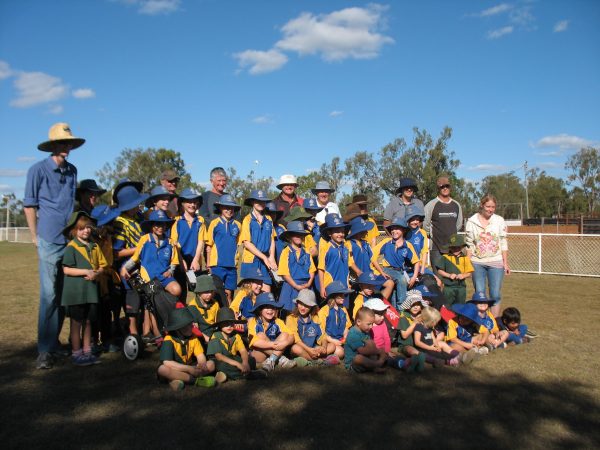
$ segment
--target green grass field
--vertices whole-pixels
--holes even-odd
[[[172,448],[189,447],[366,448],[545,448],[600,448],[600,360],[596,345],[600,340],[600,279],[514,274],[505,280],[503,306],[518,306],[527,324],[541,335],[533,343],[496,352],[464,368],[429,369],[421,375],[407,375],[390,371],[382,375],[350,375],[340,368],[307,368],[276,372],[263,382],[232,382],[213,390],[192,387],[177,393],[157,383],[154,375],[158,360],[156,352],[132,364],[118,354],[104,355],[102,365],[79,368],[65,362],[48,371],[35,370],[38,290],[36,253],[32,245],[0,243],[0,267],[3,277],[0,304],[0,403],[4,409],[0,440],[6,448]],[[61,339],[66,342],[67,322]]]

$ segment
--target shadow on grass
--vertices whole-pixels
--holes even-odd
[[[0,438],[6,447],[144,448],[197,446],[216,447],[341,448],[487,448],[600,448],[600,407],[586,392],[591,387],[579,382],[534,382],[518,374],[498,377],[476,363],[468,368],[431,370],[417,376],[407,376],[393,371],[384,375],[352,375],[339,368],[308,368],[276,373],[263,382],[232,382],[213,390],[190,388],[176,393],[155,382],[156,355],[131,364],[117,355],[108,355],[102,365],[85,368],[72,367],[68,362],[47,371],[33,370],[32,347],[13,352],[2,351],[0,363],[0,401],[5,410]]]

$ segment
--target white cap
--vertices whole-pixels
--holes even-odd
[[[374,311],[384,311],[389,308],[389,305],[387,305],[379,298],[370,298],[365,302],[363,306],[368,308]]]
[[[281,176],[279,181],[276,187],[281,190],[282,186],[288,184],[292,184],[297,185],[297,178],[293,175],[289,174],[285,174]]]

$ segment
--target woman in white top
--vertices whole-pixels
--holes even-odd
[[[510,274],[510,268],[508,262],[507,227],[503,218],[495,213],[497,201],[495,197],[488,194],[481,199],[479,212],[469,218],[465,227],[467,251],[475,270],[473,276],[475,291],[486,293],[486,278],[489,290],[489,298],[496,301],[491,311],[496,318],[500,313],[501,289],[504,276]]]
[[[316,187],[312,189],[312,193],[316,195],[317,202],[319,206],[323,208],[315,217],[318,224],[320,225],[325,222],[325,217],[329,214],[335,213],[336,214],[341,215],[338,205],[335,203],[330,201],[330,195],[335,191],[332,189],[327,181],[320,181],[316,183]]]

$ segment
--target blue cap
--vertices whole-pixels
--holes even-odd
[[[107,205],[100,205],[93,208],[91,212],[91,217],[96,220],[98,228],[109,223],[119,216],[121,211],[118,207],[111,207]]]
[[[386,280],[383,276],[379,275],[379,276],[375,275],[372,271],[366,272],[365,270],[357,279],[358,284],[365,284],[372,285],[378,287],[384,284]]]
[[[165,187],[161,185],[155,187],[151,190],[150,195],[146,201],[145,204],[146,207],[150,208],[154,206],[154,202],[160,198],[158,197],[169,197],[169,201],[176,197],[176,195],[171,193],[167,191]]]
[[[349,224],[343,221],[339,214],[335,213],[331,213],[326,215],[324,224],[321,226],[321,230],[324,230],[336,228],[348,228]]]
[[[419,285],[414,288],[414,289],[420,292],[422,296],[422,297],[433,298],[437,298],[440,296],[437,292],[430,290],[427,286],[423,285]]]
[[[410,205],[406,210],[404,218],[407,222],[408,223],[411,219],[415,217],[419,217],[421,221],[422,220],[424,219],[425,215],[424,209],[418,205]]]
[[[473,303],[483,303],[494,304],[495,300],[491,299],[486,296],[485,292],[475,292],[472,297],[468,302]]]
[[[306,235],[310,233],[304,228],[304,223],[301,221],[292,221],[287,224],[287,228],[279,237],[279,239],[284,240],[288,239],[291,234],[297,234]]]
[[[127,185],[119,189],[117,196],[117,202],[118,206],[121,211],[127,211],[132,209],[138,206],[144,202],[148,198],[148,194],[143,194],[138,191],[135,186],[131,185]]]
[[[346,285],[344,285],[341,281],[337,280],[333,280],[329,285],[328,284],[325,290],[326,291],[326,295],[328,298],[333,295],[336,294],[349,294],[353,292],[352,290],[348,289]]]
[[[404,229],[408,229],[409,228],[407,222],[404,218],[395,217],[392,222],[385,226],[385,228],[389,230],[390,228],[395,227],[400,227]]]
[[[305,198],[303,201],[303,206],[305,210],[316,210],[320,211],[324,209],[324,207],[320,206],[315,198]]]
[[[179,194],[179,198],[182,199],[189,200],[202,199],[202,194],[191,188],[186,188]]]
[[[241,209],[241,206],[237,204],[233,198],[230,194],[222,194],[218,200],[214,203],[215,208],[215,212],[218,212],[217,206],[225,206],[234,208],[234,210],[238,210]]]
[[[269,202],[271,199],[268,198],[265,191],[261,190],[252,190],[249,196],[244,200],[244,204],[248,206],[251,206],[253,201],[258,201]]]
[[[350,230],[347,237],[351,238],[357,234],[362,233],[360,232],[370,231],[374,226],[373,222],[366,221],[363,217],[359,216],[354,218],[349,222]]]
[[[280,309],[284,306],[277,301],[272,293],[268,292],[263,292],[257,296],[253,308],[249,311],[253,313],[262,307],[268,306],[275,309]]]
[[[478,313],[477,307],[472,303],[467,303],[465,304],[455,304],[451,306],[452,311],[459,315],[466,317],[474,322],[479,325],[483,325],[483,321]]]

